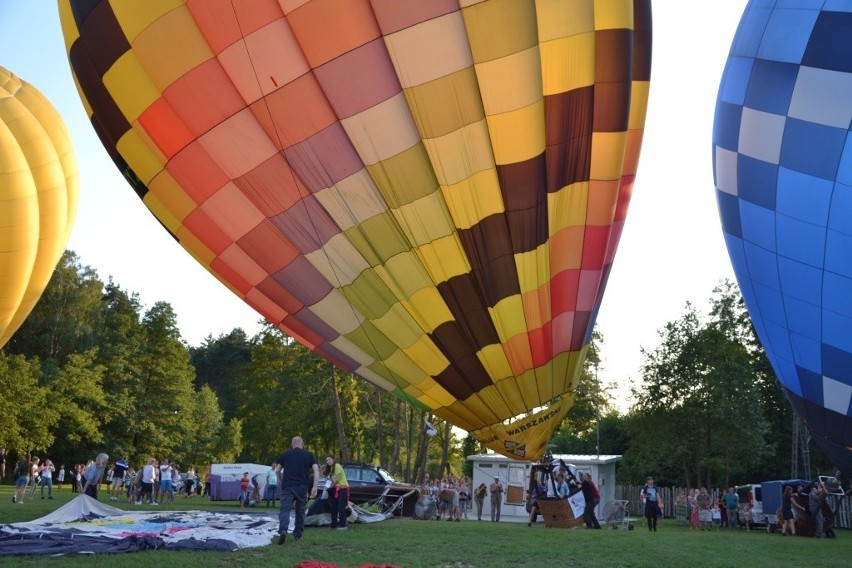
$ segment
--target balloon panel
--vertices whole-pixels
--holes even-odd
[[[848,474],[852,468],[852,266],[849,259],[852,242],[852,146],[849,142],[852,105],[852,9],[845,3],[825,3],[825,8],[789,7],[783,2],[749,2],[732,46],[720,87],[714,127],[714,162],[718,204],[726,241],[742,293],[760,339],[787,396],[829,457]]]
[[[626,215],[641,142],[650,71],[650,8],[648,0],[549,2],[512,1],[470,2],[327,1],[246,3],[178,1],[141,7],[136,1],[64,2],[59,3],[70,61],[95,128],[111,156],[151,211],[194,257],[261,314],[325,358],[489,441],[497,451],[530,457],[538,456],[568,407]],[[552,403],[560,410],[513,435],[493,433],[507,420]]]
[[[0,217],[0,347],[4,346],[25,320],[43,293],[66,246],[76,213],[78,197],[78,174],[69,132],[55,109],[37,89],[0,66]]]

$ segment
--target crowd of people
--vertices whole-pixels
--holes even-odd
[[[476,491],[471,492],[471,480],[465,476],[460,478],[449,476],[439,479],[431,479],[427,472],[420,486],[421,499],[431,500],[434,504],[434,520],[458,521],[469,518],[473,502],[477,503],[477,518],[481,521],[482,509],[482,501],[485,495],[478,497]],[[499,520],[499,508],[498,508],[496,520]],[[495,520],[493,509],[492,511],[492,520]]]
[[[747,502],[742,503],[734,487],[717,490],[714,495],[705,487],[688,490],[679,490],[675,500],[675,507],[684,512],[687,525],[693,530],[703,531],[720,530],[752,530],[756,520],[753,516],[751,504]],[[817,537],[832,536],[833,532],[826,524],[826,504],[827,492],[822,483],[817,483],[807,491],[801,486],[796,487],[789,485],[785,487],[781,496],[781,506],[776,513],[776,525],[784,536],[796,534],[797,520],[801,518],[808,525],[813,525],[813,531]]]
[[[61,490],[66,478],[66,470],[64,464],[57,468],[51,460],[46,458],[43,461],[40,457],[32,455],[17,461],[14,467],[13,474],[15,489],[12,498],[13,503],[23,504],[27,498],[33,501],[36,497],[36,491],[40,489],[39,493],[41,499],[53,499],[54,478],[56,482],[57,490]],[[2,475],[5,476],[5,452],[3,450]],[[73,485],[72,490],[77,491],[80,487]]]
[[[719,490],[714,497],[705,486],[687,491],[680,489],[674,502],[675,506],[685,510],[685,517],[691,529],[704,531],[711,530],[744,528],[746,530],[752,530],[753,522],[750,503],[741,504],[739,497],[732,486],[725,490]]]
[[[200,478],[192,465],[184,473],[174,460],[150,458],[136,470],[125,456],[111,463],[107,454],[102,453],[85,464],[77,464],[70,468],[61,465],[57,468],[50,459],[31,456],[18,460],[14,468],[15,489],[12,502],[23,504],[27,498],[35,500],[37,488],[41,499],[53,499],[54,484],[59,492],[68,481],[72,491],[98,498],[98,488],[102,483],[111,501],[125,500],[136,505],[173,502],[178,494],[187,497],[210,495],[211,468]],[[331,513],[331,528],[346,530],[349,509],[349,486],[344,469],[333,456],[327,456],[321,471],[313,453],[304,449],[302,439],[297,436],[263,476],[263,496],[257,477],[251,479],[246,471],[241,479],[239,500],[241,507],[256,506],[262,502],[273,508],[280,497],[280,523],[279,544],[285,543],[291,510],[296,511],[296,539],[301,540],[308,500],[321,496],[313,505]],[[485,499],[490,498],[490,521],[499,522],[506,489],[499,477],[473,488],[470,478],[449,476],[432,480],[427,472],[420,486],[421,499],[432,500],[435,520],[458,521],[470,518],[475,508],[477,521],[482,521]],[[734,486],[711,494],[706,487],[689,490],[680,489],[674,503],[678,516],[684,518],[692,530],[752,529],[753,521],[750,503],[741,503]],[[578,478],[556,469],[547,484],[532,475],[526,497],[529,527],[533,525],[540,514],[539,499],[555,497],[566,498],[578,490],[582,491],[585,501],[583,520],[586,528],[601,529],[595,511],[602,497],[588,472]],[[827,490],[819,483],[806,490],[802,487],[785,486],[776,521],[782,535],[796,535],[797,519],[805,519],[817,537],[833,535],[831,524],[825,517]],[[664,512],[661,494],[652,477],[648,477],[641,491],[642,509],[649,531],[655,532]],[[0,447],[0,478],[5,474],[6,452]]]
[[[111,464],[107,454],[102,453],[84,464],[77,464],[67,469],[63,464],[57,468],[51,460],[33,456],[19,460],[16,464],[13,473],[16,488],[12,502],[23,504],[27,498],[35,500],[38,487],[41,499],[53,499],[53,487],[61,492],[67,480],[72,492],[86,494],[97,499],[99,486],[103,485],[103,490],[107,492],[110,501],[124,500],[140,505],[144,502],[155,505],[167,500],[174,501],[176,493],[189,497],[208,494],[210,472],[208,467],[204,484],[199,483],[199,478],[193,466],[183,473],[176,462],[165,459],[161,461],[151,458],[137,470],[130,466],[126,456]]]

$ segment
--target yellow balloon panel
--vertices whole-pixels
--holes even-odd
[[[0,67],[0,347],[4,346],[29,314],[44,291],[67,243],[77,208],[78,194],[78,174],[69,133],[57,112],[39,91],[4,68]]]

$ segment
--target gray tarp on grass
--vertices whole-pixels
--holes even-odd
[[[0,556],[31,554],[102,553],[128,552],[163,548],[170,549],[235,550],[239,548],[268,545],[279,530],[276,516],[205,511],[125,511],[102,503],[86,495],[80,495],[54,512],[33,521],[0,526]]]
[[[267,513],[253,512],[239,513],[203,511],[127,511],[107,505],[83,494],[48,515],[29,522],[0,525],[0,556],[73,554],[78,553],[114,553],[161,549],[182,549],[232,551],[239,548],[267,546],[278,533],[277,509],[269,509]],[[375,514],[350,504],[351,509],[348,522],[377,522],[390,518],[391,514]],[[306,526],[328,526],[331,522],[329,513],[320,513],[306,517]],[[294,513],[291,512],[290,531],[294,525]]]

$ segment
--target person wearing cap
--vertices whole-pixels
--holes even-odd
[[[492,522],[499,522],[501,510],[502,497],[504,490],[503,486],[498,476],[495,476],[493,481],[489,488],[491,508],[491,518]]]

